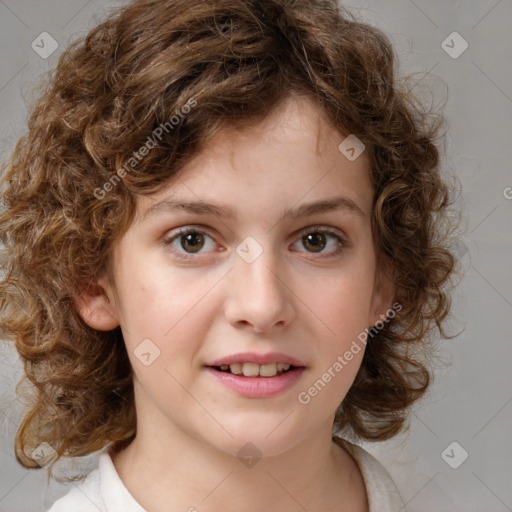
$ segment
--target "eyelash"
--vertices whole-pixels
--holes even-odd
[[[318,257],[322,259],[333,258],[349,246],[348,242],[336,231],[318,226],[312,226],[300,232],[297,240],[301,240],[305,236],[314,233],[319,233],[331,236],[338,240],[336,249],[327,256],[323,255]],[[164,244],[169,247],[175,240],[183,236],[193,233],[206,235],[213,240],[213,237],[208,234],[208,232],[202,229],[193,227],[187,227],[178,229],[178,232],[164,239]],[[174,254],[181,259],[191,261],[189,260],[197,259],[198,256],[190,255],[173,249]],[[314,252],[310,252],[310,254],[315,254]]]

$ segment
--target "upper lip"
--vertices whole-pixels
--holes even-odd
[[[252,363],[260,365],[275,363],[280,363],[289,364],[296,367],[302,367],[306,365],[303,362],[296,358],[279,352],[272,352],[264,354],[260,354],[252,352],[244,352],[235,354],[207,363],[206,366],[216,366],[227,365],[237,363]]]

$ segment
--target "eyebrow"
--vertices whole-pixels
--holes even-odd
[[[153,205],[144,212],[142,216],[142,220],[157,213],[162,211],[169,212],[180,210],[199,215],[209,215],[231,220],[236,218],[235,210],[228,206],[224,205],[209,203],[202,201],[193,201],[175,200],[167,198]],[[285,211],[282,217],[284,219],[295,219],[338,210],[343,210],[355,214],[361,218],[365,218],[365,213],[354,201],[346,197],[338,196],[317,201],[306,203],[294,208]]]

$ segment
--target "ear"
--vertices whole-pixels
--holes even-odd
[[[95,329],[103,331],[108,331],[113,329],[120,325],[115,301],[108,278],[105,274],[89,286],[80,296],[75,298],[75,301],[79,314],[86,324]]]
[[[396,289],[392,275],[391,267],[387,266],[386,268],[379,268],[376,272],[374,287],[372,295],[368,322],[368,326],[372,326],[376,324],[377,321],[382,321],[385,316],[387,311],[391,308],[396,291]]]

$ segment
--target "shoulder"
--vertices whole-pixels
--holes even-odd
[[[78,484],[65,495],[56,501],[47,512],[69,512],[70,509],[76,512],[81,512],[102,511],[106,510],[101,498],[100,487],[100,472],[98,468],[89,473],[82,483]]]
[[[381,463],[365,449],[342,438],[334,436],[333,440],[345,449],[355,460],[362,474],[366,489],[370,510],[370,512],[394,512],[398,510],[406,512],[405,506],[400,493],[396,485],[391,476]]]
[[[71,491],[61,498],[57,500],[48,512],[87,512],[109,511],[110,512],[146,512],[134,499],[124,485],[116,471],[115,467],[109,454],[105,452],[99,456],[98,468],[92,471],[81,484],[77,484]]]

